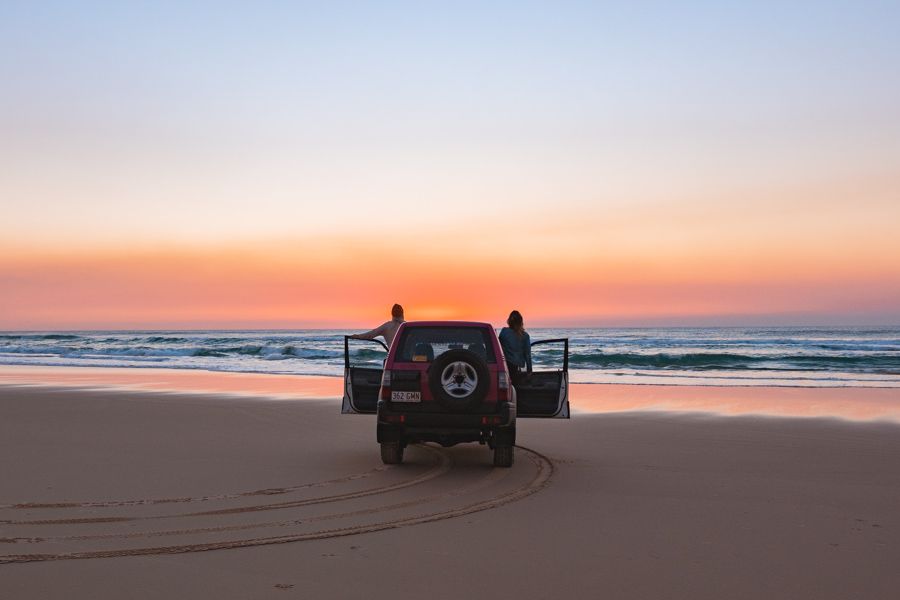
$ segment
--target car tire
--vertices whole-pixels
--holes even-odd
[[[481,402],[487,394],[490,384],[490,376],[486,361],[476,353],[461,349],[454,349],[443,353],[434,360],[429,369],[429,388],[434,398],[447,409],[454,411],[466,410]],[[467,366],[465,370],[470,374],[474,374],[477,379],[474,389],[469,393],[463,396],[452,394],[445,389],[442,380],[442,374],[454,363],[463,363]]]
[[[512,467],[514,460],[514,446],[508,445],[496,445],[493,450],[493,465],[496,467],[507,468]]]
[[[380,445],[381,459],[384,464],[401,464],[403,460],[404,448],[400,442],[382,442]]]
[[[493,434],[492,447],[496,445],[503,445],[514,446],[516,442],[516,427],[514,423],[513,425],[496,429]]]

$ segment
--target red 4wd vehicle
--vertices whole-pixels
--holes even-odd
[[[377,440],[380,444],[382,461],[387,464],[401,464],[405,447],[412,442],[433,441],[445,446],[476,441],[492,448],[494,466],[511,467],[516,436],[516,419],[524,417],[569,418],[568,387],[568,339],[540,340],[531,344],[563,344],[559,369],[536,371],[513,387],[496,333],[489,323],[434,321],[430,322],[407,322],[401,325],[390,349],[378,341],[345,338],[345,382],[342,413],[377,414]],[[370,362],[359,365],[350,363],[350,342],[376,343],[389,350],[382,369],[372,365],[370,353]]]

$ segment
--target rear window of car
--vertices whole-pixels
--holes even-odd
[[[490,363],[496,362],[492,343],[487,328],[465,327],[410,327],[404,331],[399,341],[398,351],[395,358],[396,362],[431,362],[442,353],[454,349],[464,349],[474,352]]]

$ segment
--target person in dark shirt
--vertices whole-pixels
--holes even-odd
[[[531,346],[529,333],[524,329],[524,323],[522,315],[517,310],[513,310],[507,320],[507,327],[502,328],[499,338],[503,352],[513,383],[521,380],[524,371],[529,375],[532,371]]]

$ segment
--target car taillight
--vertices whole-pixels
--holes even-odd
[[[507,401],[509,398],[509,380],[508,376],[506,372],[501,370],[498,375],[498,401]]]
[[[391,373],[389,369],[384,369],[382,377],[380,391],[380,398],[383,400],[390,400],[391,396]]]

